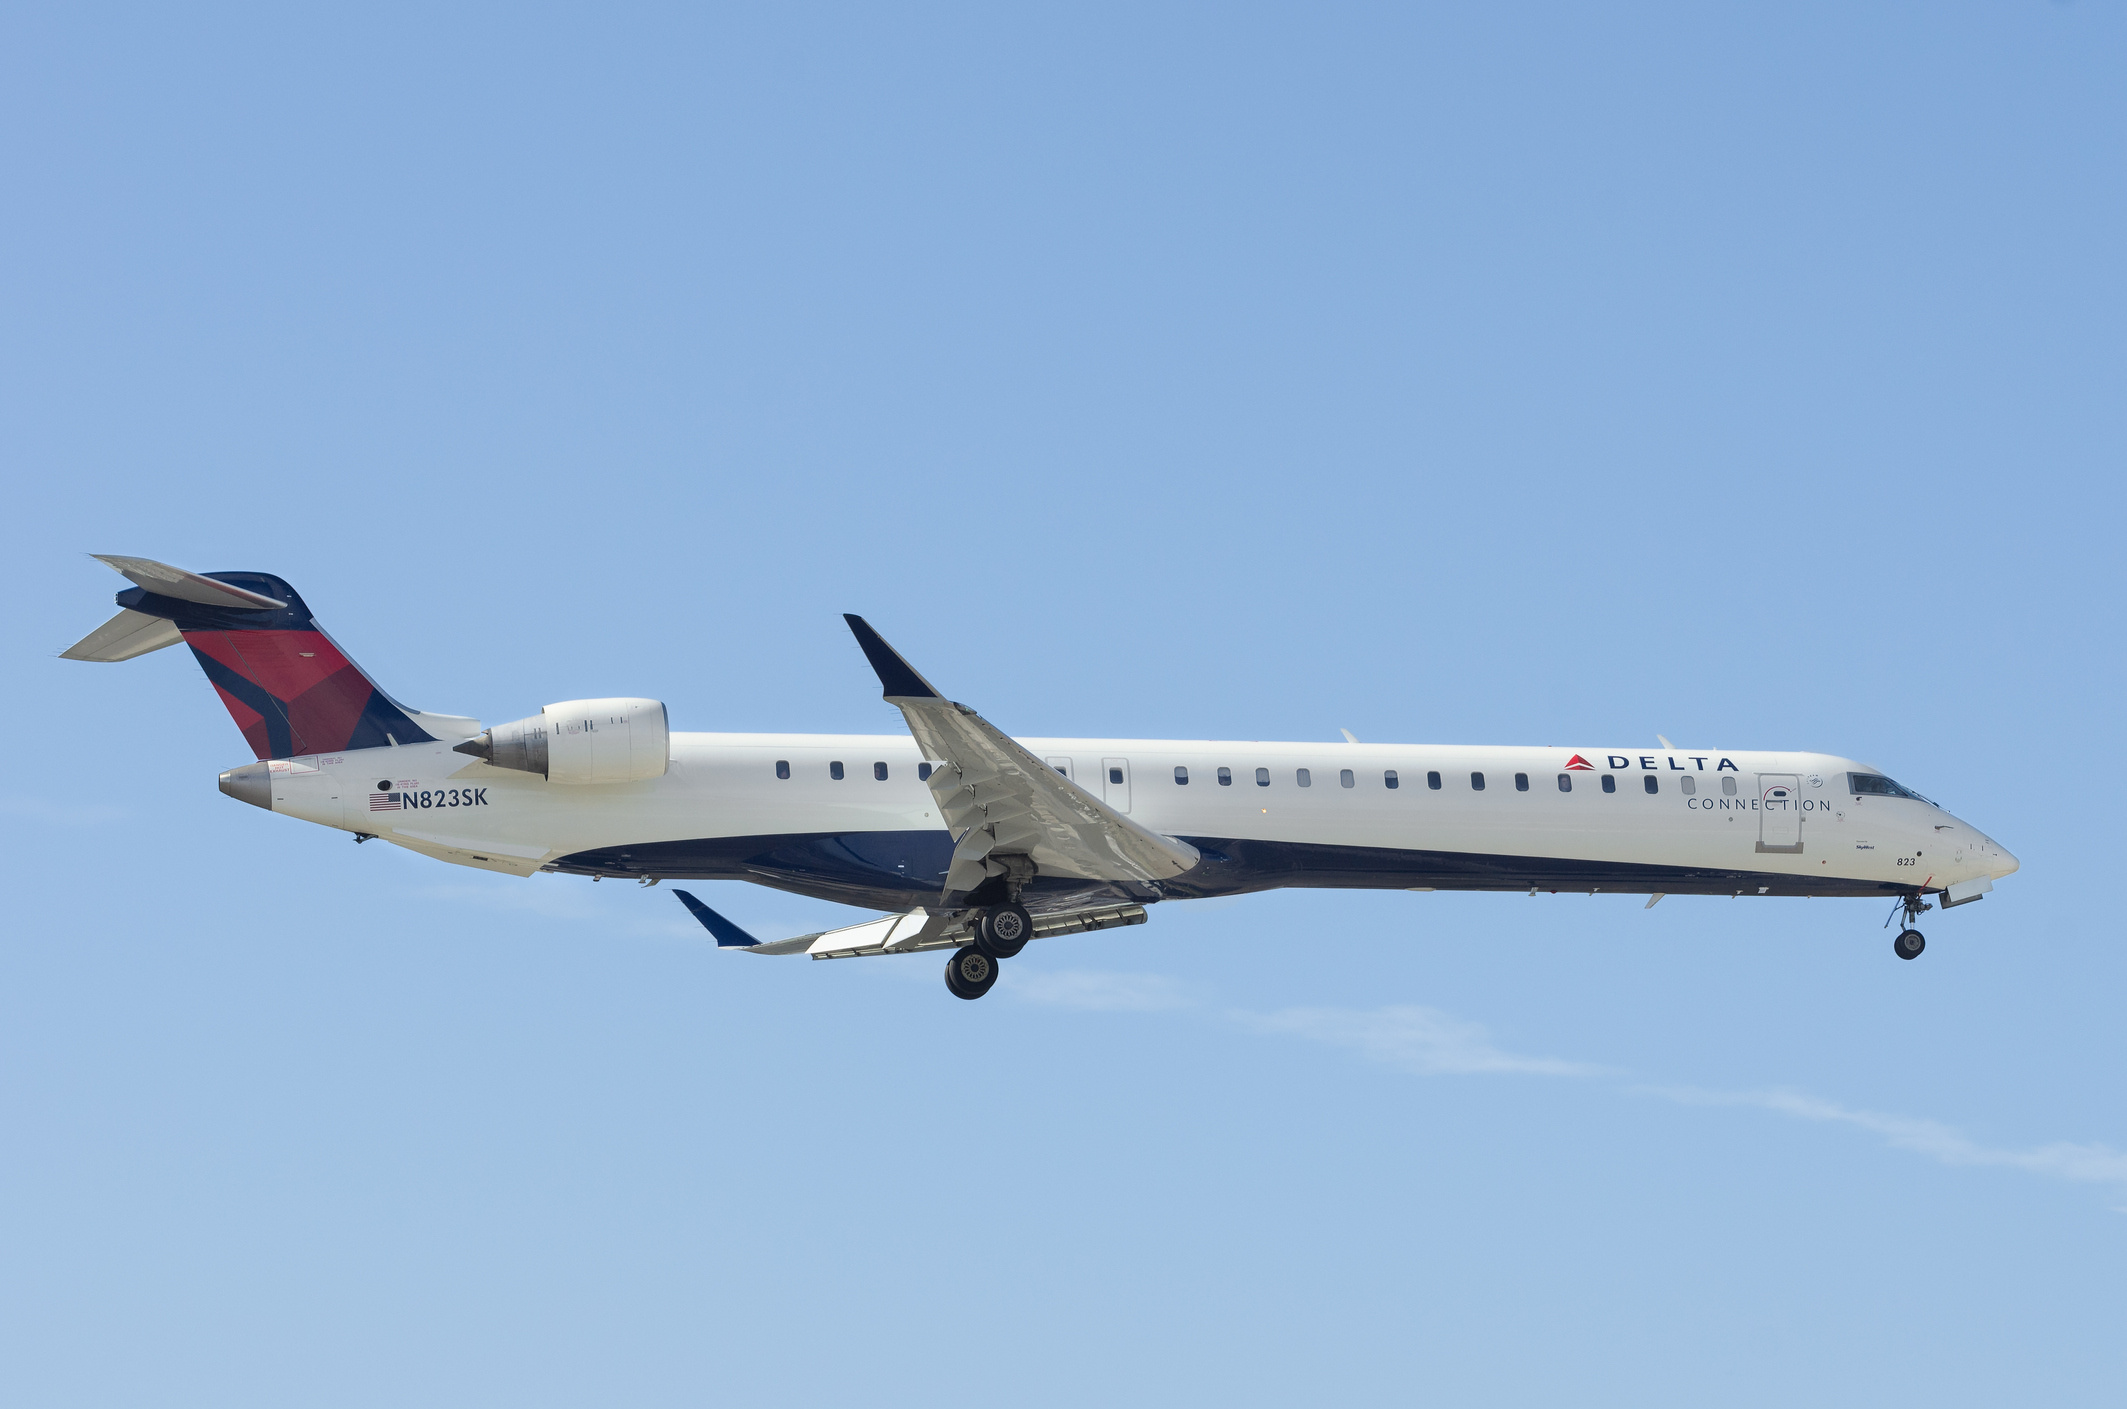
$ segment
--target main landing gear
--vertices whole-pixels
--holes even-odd
[[[1017,902],[991,907],[984,911],[978,925],[975,946],[994,959],[1003,959],[1017,956],[1033,936],[1033,923],[1029,912]]]
[[[968,1000],[979,998],[993,986],[999,973],[999,961],[1018,955],[1034,935],[1033,921],[1027,909],[1015,902],[987,908],[980,917],[971,943],[954,951],[948,962],[945,978],[948,989],[957,997]]]
[[[1903,917],[1904,925],[1894,941],[1894,951],[1903,961],[1917,958],[1925,949],[1925,936],[1914,926],[1921,914],[1931,908],[1918,893],[1903,896],[1893,911],[1891,919]]]
[[[946,966],[945,979],[949,991],[958,998],[969,1000],[980,998],[995,984],[999,971],[999,963],[972,944],[953,951]]]

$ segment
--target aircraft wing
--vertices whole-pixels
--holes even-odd
[[[815,960],[895,954],[962,946],[970,942],[973,926],[966,916],[915,910],[825,932],[816,932],[776,941],[761,941],[683,889],[672,892],[714,938],[718,947],[758,955],[806,954]],[[1034,937],[1096,931],[1144,923],[1147,917],[1142,905],[1111,905],[1034,918]]]
[[[1039,760],[967,706],[945,699],[859,616],[844,616],[880,679],[886,701],[900,708],[924,757],[943,761],[927,781],[956,844],[942,897],[946,907],[957,905],[986,880],[1031,865],[1034,874],[1150,886],[1191,869],[1200,861],[1196,848],[1135,823]]]

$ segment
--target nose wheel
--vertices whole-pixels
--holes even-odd
[[[1915,925],[1920,916],[1932,907],[1917,893],[1902,895],[1886,922],[1886,926],[1893,920],[1903,918],[1902,928],[1894,940],[1894,951],[1903,961],[1917,958],[1925,950],[1925,938]]]
[[[971,945],[954,950],[948,961],[945,972],[946,985],[953,995],[964,1000],[978,999],[988,992],[997,980],[999,969],[998,961]]]

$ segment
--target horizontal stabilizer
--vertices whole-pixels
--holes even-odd
[[[197,604],[240,610],[279,610],[289,606],[287,602],[173,566],[141,558],[111,555],[91,555],[141,587],[156,595]]]
[[[125,609],[61,654],[64,659],[98,662],[119,662],[179,643],[183,636],[174,623],[166,619]]]

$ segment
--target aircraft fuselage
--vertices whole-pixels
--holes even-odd
[[[1979,830],[1919,798],[1857,794],[1849,775],[1881,776],[1851,759],[1816,753],[1024,738],[1019,743],[1121,814],[1200,850],[1198,866],[1156,887],[1043,875],[1029,884],[1024,900],[1036,912],[1114,899],[1201,898],[1284,886],[1887,897],[1931,891],[2012,872],[2016,860]],[[247,799],[308,821],[379,837],[447,861],[523,875],[542,870],[609,877],[744,880],[876,910],[910,909],[936,896],[954,848],[908,736],[672,733],[669,771],[650,781],[573,787],[468,758],[445,741],[251,764],[224,777],[253,779]]]

